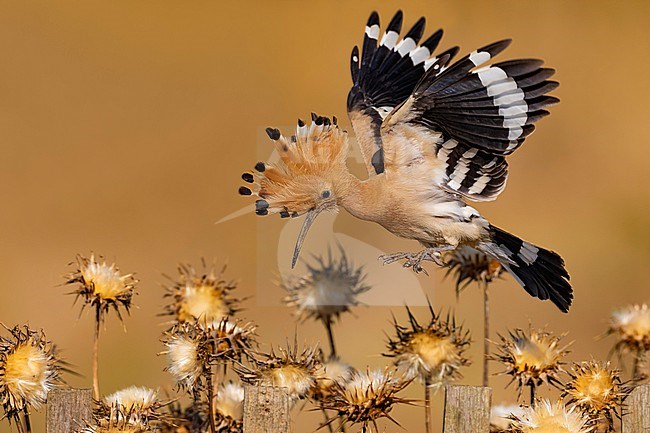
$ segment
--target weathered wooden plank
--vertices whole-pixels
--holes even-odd
[[[285,388],[278,388],[267,386],[261,386],[245,385],[244,411],[243,418],[243,433],[290,433],[290,401],[289,396]]]
[[[482,387],[458,385],[446,385],[443,433],[489,433],[489,423],[492,393],[491,387]]]
[[[68,433],[78,430],[81,425],[86,421],[90,421],[92,417],[92,391],[89,389],[54,389],[48,393],[47,399],[46,420],[46,433]]]
[[[641,385],[636,387],[625,401],[625,405],[623,419],[623,433],[635,433],[650,432],[650,385]]]

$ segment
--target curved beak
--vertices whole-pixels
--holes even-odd
[[[314,221],[321,212],[328,207],[322,205],[312,209],[307,213],[299,234],[295,246],[292,261],[291,268],[293,269],[297,262],[303,243],[310,228]]]

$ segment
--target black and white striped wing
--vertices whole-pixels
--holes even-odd
[[[351,56],[351,71],[353,86],[349,92],[347,106],[350,118],[370,175],[381,174],[384,170],[384,162],[380,130],[382,122],[393,109],[405,101],[412,93],[416,85],[428,70],[433,67],[441,68],[445,65],[438,60],[443,57],[448,61],[457,52],[458,48],[453,48],[435,57],[431,57],[442,37],[442,30],[436,31],[421,44],[419,43],[424,33],[425,25],[424,17],[420,18],[406,34],[400,39],[403,15],[399,10],[392,19],[380,39],[380,25],[378,13],[374,12],[370,16],[366,26],[361,56],[358,47],[354,47]]]
[[[559,100],[546,94],[558,86],[557,82],[547,80],[555,71],[542,67],[542,61],[530,59],[513,60],[482,67],[511,43],[508,39],[488,45],[471,53],[441,72],[429,71],[418,84],[410,98],[386,120],[384,126],[387,134],[404,134],[404,127],[419,131],[420,140],[409,140],[383,139],[400,146],[435,147],[434,155],[444,167],[446,175],[441,186],[474,201],[493,200],[504,189],[507,178],[507,163],[505,157],[515,151],[534,130],[534,123],[550,113],[544,108]],[[386,163],[407,164],[399,153],[413,153],[413,149],[390,149],[390,153],[396,156],[395,160]]]

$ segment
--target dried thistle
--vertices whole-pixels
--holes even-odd
[[[570,344],[561,347],[560,342],[565,334],[556,337],[544,330],[529,328],[528,336],[521,328],[510,331],[507,337],[499,335],[501,342],[497,347],[499,353],[490,356],[490,359],[502,363],[506,369],[499,374],[512,376],[511,383],[515,381],[520,398],[523,386],[529,386],[531,391],[531,406],[534,401],[535,388],[544,383],[555,386],[560,385],[559,374],[564,371],[562,359],[569,353],[567,349]]]
[[[173,323],[198,322],[203,328],[212,328],[218,326],[222,319],[234,315],[238,310],[239,300],[231,296],[231,292],[238,286],[235,281],[226,281],[223,276],[226,269],[225,264],[217,274],[214,263],[208,270],[206,263],[202,260],[203,273],[199,274],[192,266],[180,264],[178,268],[178,277],[171,287],[166,287],[165,297],[172,298],[172,302],[165,307],[165,315],[173,316]]]
[[[330,395],[321,402],[321,408],[337,411],[339,417],[331,419],[330,423],[339,418],[343,425],[347,423],[361,424],[365,430],[371,423],[377,430],[376,421],[380,418],[386,418],[399,425],[396,420],[391,417],[390,413],[394,406],[400,404],[412,404],[411,400],[402,398],[396,395],[409,384],[411,380],[403,378],[393,369],[377,370],[363,372],[355,371],[348,382],[335,384]]]
[[[443,383],[447,381],[461,378],[460,367],[469,365],[470,361],[464,354],[470,343],[469,332],[457,325],[454,317],[449,315],[444,320],[439,313],[437,316],[430,304],[429,306],[430,318],[429,323],[425,326],[420,325],[408,307],[406,309],[409,319],[410,329],[400,325],[394,319],[394,325],[397,336],[395,340],[389,339],[388,346],[389,352],[383,355],[395,358],[395,365],[406,370],[406,376],[410,378],[418,377],[422,382],[428,385]]]
[[[125,419],[132,424],[136,424],[148,425],[153,421],[158,421],[165,420],[165,415],[159,410],[170,402],[161,402],[158,397],[158,391],[150,388],[134,386],[131,386],[104,397],[100,402],[98,411],[98,415],[106,420],[113,419]]]
[[[490,324],[489,317],[490,313],[489,292],[489,284],[500,276],[504,269],[498,261],[475,249],[467,246],[464,246],[448,253],[446,261],[448,266],[447,277],[451,274],[456,276],[456,296],[458,297],[463,289],[472,282],[476,282],[481,288],[483,292],[484,310],[484,336],[483,340],[484,344],[483,363],[483,386],[487,387],[489,384],[489,370],[488,361],[490,345]]]
[[[241,433],[243,429],[243,412],[244,390],[240,384],[229,382],[220,386],[215,399],[216,431],[222,433]]]
[[[464,356],[464,352],[470,344],[469,332],[456,325],[455,317],[448,315],[444,321],[440,315],[436,315],[430,303],[429,305],[430,319],[426,326],[421,326],[417,321],[408,307],[406,309],[409,318],[410,328],[400,326],[394,318],[394,327],[397,335],[395,340],[389,339],[388,346],[389,352],[383,355],[395,358],[394,365],[405,370],[407,378],[413,379],[417,377],[424,383],[425,432],[429,433],[431,428],[431,403],[430,388],[461,377],[460,367],[470,365],[470,360]]]
[[[613,416],[620,418],[622,403],[631,390],[621,382],[619,371],[610,369],[610,363],[602,363],[591,361],[573,365],[569,373],[571,380],[565,387],[563,397],[569,397],[569,403],[578,406],[595,421],[603,419],[607,422],[608,431],[613,431]]]
[[[197,322],[175,325],[171,330],[166,332],[162,342],[167,348],[158,355],[166,355],[168,363],[165,368],[174,378],[180,388],[193,392],[197,392],[205,388],[205,376],[210,374],[211,366],[210,362],[213,351],[213,346],[210,334],[197,323]]]
[[[457,295],[472,282],[475,282],[482,285],[488,284],[498,278],[504,270],[498,261],[470,247],[464,246],[448,254],[445,261],[448,267],[447,275],[454,275],[456,280],[456,291]]]
[[[277,354],[272,348],[270,354],[263,354],[261,358],[252,359],[253,367],[247,367],[241,364],[236,369],[243,381],[252,384],[274,386],[286,388],[290,397],[294,401],[306,397],[308,393],[314,386],[316,381],[315,374],[320,365],[318,360],[319,352],[316,347],[307,347],[299,354],[296,341],[292,347],[288,343],[286,348],[279,348]]]
[[[171,403],[168,407],[166,415],[168,422],[158,427],[157,433],[205,433],[208,423],[207,408],[207,404],[197,401],[193,401],[190,405],[184,408],[177,402]]]
[[[216,361],[226,362],[231,361],[241,361],[243,355],[250,359],[253,355],[257,344],[255,331],[257,326],[250,322],[234,321],[224,317],[210,332],[215,341],[215,351],[213,356]]]
[[[5,415],[9,422],[14,421],[18,426],[21,422],[19,416],[21,411],[28,420],[30,408],[38,409],[42,407],[49,391],[62,383],[60,376],[62,362],[58,359],[55,346],[47,340],[43,331],[33,331],[26,325],[22,327],[5,328],[10,334],[9,338],[0,337],[0,397]]]
[[[318,369],[316,370],[315,375],[316,382],[310,393],[310,398],[317,402],[321,401],[331,395],[337,383],[343,385],[349,382],[352,378],[355,371],[353,367],[337,358],[331,358],[325,362],[322,362]]]
[[[122,275],[115,264],[109,264],[102,258],[97,262],[93,253],[89,259],[77,254],[77,269],[67,276],[66,284],[77,284],[77,289],[70,294],[76,294],[75,303],[79,298],[83,298],[82,312],[87,305],[95,308],[95,327],[93,347],[93,395],[95,399],[99,400],[98,360],[100,325],[103,321],[105,316],[112,307],[121,322],[123,320],[120,310],[121,306],[128,313],[130,309],[137,281],[133,278],[133,274]]]
[[[102,419],[96,419],[89,423],[87,422],[85,426],[81,429],[79,433],[145,433],[154,432],[155,430],[143,423],[133,423],[128,421],[128,415],[118,418]]]
[[[614,311],[610,317],[610,321],[608,330],[608,334],[614,334],[617,338],[617,342],[613,349],[620,356],[624,353],[630,353],[634,356],[632,378],[633,380],[640,381],[644,379],[639,367],[647,353],[650,352],[650,307],[646,304],[639,305],[635,304]]]
[[[95,260],[95,255],[91,254],[90,259],[77,254],[77,269],[66,276],[66,284],[76,284],[78,288],[70,294],[76,294],[75,303],[79,298],[83,298],[82,310],[87,306],[95,307],[96,313],[96,318],[99,323],[112,307],[121,321],[122,319],[120,308],[124,308],[127,313],[129,312],[137,281],[132,274],[122,275],[115,264],[109,264],[100,256],[99,260]]]
[[[578,408],[574,406],[567,408],[560,400],[552,403],[548,400],[542,398],[535,407],[525,407],[522,415],[515,417],[512,424],[512,433],[587,433],[591,432],[593,428],[589,417]]]
[[[289,295],[283,299],[287,305],[296,309],[295,313],[299,320],[303,321],[309,318],[321,321],[326,328],[328,334],[331,350],[331,356],[336,356],[336,352],[332,329],[332,324],[339,319],[341,314],[350,311],[351,307],[359,305],[358,296],[371,288],[364,283],[365,277],[362,267],[355,267],[348,259],[342,247],[340,247],[340,256],[338,260],[333,257],[330,249],[326,258],[314,256],[315,264],[306,263],[307,273],[301,277],[290,277],[283,279],[280,285]]]
[[[490,433],[503,433],[507,431],[512,427],[513,419],[520,418],[524,412],[522,407],[518,405],[496,405],[491,407],[490,418]]]

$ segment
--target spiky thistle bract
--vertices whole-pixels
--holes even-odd
[[[62,362],[58,357],[55,345],[48,341],[43,331],[34,331],[26,325],[21,327],[5,328],[10,336],[0,338],[0,398],[4,411],[5,416],[9,421],[20,422],[19,417],[20,412],[27,412],[31,409],[39,409],[45,404],[48,392],[58,386],[63,384],[60,373],[65,370]]]
[[[350,365],[338,358],[330,358],[326,361],[322,361],[320,367],[316,370],[315,375],[316,382],[310,393],[310,398],[315,401],[319,402],[331,395],[334,387],[338,384],[343,385],[347,383],[352,379],[355,369]]]
[[[365,429],[370,425],[375,426],[375,431],[379,431],[377,427],[377,420],[385,417],[397,425],[400,425],[390,414],[394,407],[401,404],[412,404],[413,401],[396,395],[407,386],[412,380],[404,377],[394,368],[387,368],[364,371],[355,371],[352,376],[347,382],[335,384],[330,395],[322,400],[321,408],[335,410],[338,414],[337,418],[333,418],[330,423],[338,418],[343,424],[360,424]]]
[[[295,308],[297,317],[301,320],[309,318],[322,321],[324,323],[332,323],[353,306],[359,305],[358,296],[371,288],[365,284],[365,276],[362,267],[355,267],[341,247],[338,259],[334,257],[330,249],[327,256],[313,256],[313,262],[306,262],[307,273],[299,278],[287,278],[280,284],[289,294],[284,300],[287,305]]]
[[[257,344],[255,331],[257,327],[251,322],[245,322],[228,318],[224,318],[213,328],[209,330],[210,337],[214,339],[214,352],[212,355],[213,360],[219,362],[238,362],[242,360],[242,357],[251,358],[256,351]]]
[[[563,365],[563,359],[569,353],[567,349],[570,344],[562,345],[561,341],[565,334],[554,336],[545,330],[535,329],[530,326],[528,333],[519,328],[509,332],[507,336],[499,335],[501,342],[497,346],[497,353],[490,355],[490,359],[500,362],[506,369],[498,374],[511,376],[511,383],[515,381],[520,396],[523,387],[528,386],[532,389],[542,384],[560,386],[560,373],[564,372]]]
[[[190,265],[182,264],[178,266],[178,277],[172,280],[174,284],[166,287],[165,297],[171,298],[171,302],[165,306],[165,315],[172,317],[172,324],[177,323],[196,322],[206,328],[215,327],[226,317],[234,315],[239,309],[240,300],[232,296],[232,292],[237,286],[237,282],[233,280],[228,280],[223,277],[226,269],[225,265],[217,272],[215,263],[209,268],[206,262],[202,260],[202,269],[198,271]]]
[[[103,320],[105,314],[112,308],[116,313],[119,319],[122,320],[121,307],[128,313],[131,307],[137,281],[132,274],[122,274],[115,263],[109,264],[100,256],[98,261],[93,254],[88,258],[78,254],[76,262],[76,269],[66,276],[66,284],[78,286],[71,294],[76,295],[75,303],[79,298],[83,299],[82,311],[86,306],[94,307],[96,311],[96,320],[99,322]]]
[[[429,384],[440,384],[463,377],[459,371],[461,367],[470,365],[470,361],[465,354],[465,350],[469,347],[470,341],[469,331],[463,329],[462,325],[457,325],[454,316],[449,314],[444,318],[440,314],[436,314],[431,305],[429,305],[430,319],[426,325],[420,325],[410,309],[406,308],[410,327],[401,326],[394,318],[395,339],[388,339],[388,351],[384,356],[392,357],[396,366],[404,368],[409,378],[418,378],[423,382]]]
[[[158,396],[158,390],[146,387],[132,386],[114,392],[104,397],[99,403],[99,407],[96,414],[105,420],[116,419],[120,420],[124,419],[133,424],[151,425],[152,422],[165,420],[167,415],[159,409],[170,403],[161,401]]]
[[[287,343],[286,348],[280,347],[276,350],[272,348],[269,353],[260,355],[251,360],[251,366],[240,364],[236,366],[236,370],[244,382],[256,385],[273,386],[286,388],[291,399],[295,401],[306,397],[315,384],[316,380],[316,372],[320,365],[319,358],[319,349],[315,346],[307,347],[300,351],[296,340],[293,345]]]
[[[446,276],[454,276],[456,281],[456,290],[457,296],[468,285],[473,282],[484,285],[493,281],[499,277],[503,272],[503,268],[497,259],[489,257],[485,254],[470,247],[465,246],[457,249],[446,255],[446,262],[448,267]]]
[[[568,403],[578,406],[596,422],[602,420],[606,421],[609,431],[613,431],[614,427],[613,417],[617,415],[620,419],[623,402],[632,389],[622,382],[619,371],[611,368],[609,363],[592,361],[573,364],[569,372],[570,380],[565,386],[563,396],[568,398]]]

